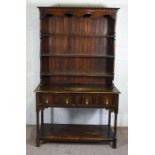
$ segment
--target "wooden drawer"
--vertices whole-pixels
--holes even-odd
[[[95,102],[97,105],[101,105],[102,106],[103,105],[108,107],[109,106],[113,106],[114,104],[114,96],[111,94],[107,94],[105,95],[104,93],[103,95],[99,95],[95,96],[96,100],[95,98]]]
[[[76,98],[76,96],[75,95],[65,94],[57,94],[59,95],[55,95],[55,103],[58,105],[67,105],[65,106],[71,105],[75,105],[77,103]]]
[[[114,105],[114,96],[111,94],[98,94],[94,95],[95,94],[91,95],[80,95],[80,99],[82,99],[77,103],[80,104],[88,106],[90,105],[91,106],[95,106],[95,105],[99,106],[103,106],[110,107]]]
[[[44,94],[40,94],[39,97],[39,104],[47,106],[68,106],[77,105],[77,107],[81,105],[84,106],[99,106],[110,107],[115,106],[114,97],[114,95],[112,94],[49,94],[51,93],[47,94],[46,93]]]
[[[92,105],[93,103],[93,96],[89,95],[81,95],[80,97],[81,99],[79,103],[77,104],[88,105]]]
[[[44,105],[54,105],[55,101],[54,100],[54,96],[50,94],[40,94],[39,99],[39,104]]]

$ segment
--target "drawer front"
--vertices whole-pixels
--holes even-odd
[[[41,105],[54,105],[55,101],[54,103],[54,96],[50,94],[41,94],[39,98],[40,99],[39,102]]]
[[[94,104],[93,100],[93,96],[89,95],[81,95],[80,97],[81,99],[79,103],[77,104],[87,105],[85,106],[93,105]]]
[[[104,94],[102,95],[100,95],[96,96],[96,104],[98,105],[105,106],[109,107],[107,106],[113,106],[114,104],[114,96],[111,94],[105,94],[107,95]]]
[[[78,106],[85,106],[87,107],[92,106],[101,107],[99,106],[108,107],[113,107],[115,106],[115,102],[114,95],[112,94],[40,94],[39,97],[39,103],[40,105],[49,106]]]
[[[60,95],[55,95],[55,100],[57,105],[67,105],[65,106],[70,105],[75,105],[77,101],[76,100],[76,96],[67,94],[58,94]]]

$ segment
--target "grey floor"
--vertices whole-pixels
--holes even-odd
[[[26,147],[27,155],[127,155],[128,153],[128,128],[118,128],[118,133],[117,131],[118,137],[118,142],[117,149],[113,149],[110,145],[96,144],[77,144],[71,143],[73,144],[57,143],[46,143],[41,145],[41,147],[36,147],[35,144],[35,126],[29,125],[27,125],[27,128],[26,133],[27,131],[26,138]]]

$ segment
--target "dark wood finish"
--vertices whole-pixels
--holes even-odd
[[[114,73],[114,66],[115,52],[114,48],[115,38],[115,25],[117,8],[75,8],[65,7],[61,8],[55,7],[39,7],[40,13],[40,81],[40,85],[35,89],[36,95],[36,146],[40,146],[40,140],[50,141],[88,142],[103,142],[107,141],[113,143],[113,147],[116,148],[117,138],[117,124],[118,100],[119,90],[113,85]],[[80,108],[104,108],[109,110],[108,124],[99,126],[93,125],[68,125],[44,124],[44,109],[49,107]],[[111,112],[115,112],[114,130],[111,129]],[[39,112],[41,112],[41,122],[39,116]]]

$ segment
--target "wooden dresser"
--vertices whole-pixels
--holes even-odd
[[[40,141],[65,142],[110,142],[114,148],[116,148],[117,136],[117,120],[119,91],[113,84],[114,76],[115,44],[115,29],[116,15],[118,8],[94,8],[62,7],[39,7],[40,13],[40,81],[40,85],[35,89],[36,95],[36,146],[40,146]],[[108,110],[109,116],[106,125],[89,125],[57,124],[48,124],[44,123],[44,108],[53,108],[55,107],[72,108],[103,108]],[[111,112],[114,112],[114,126],[111,128]],[[39,114],[41,111],[41,120]]]

